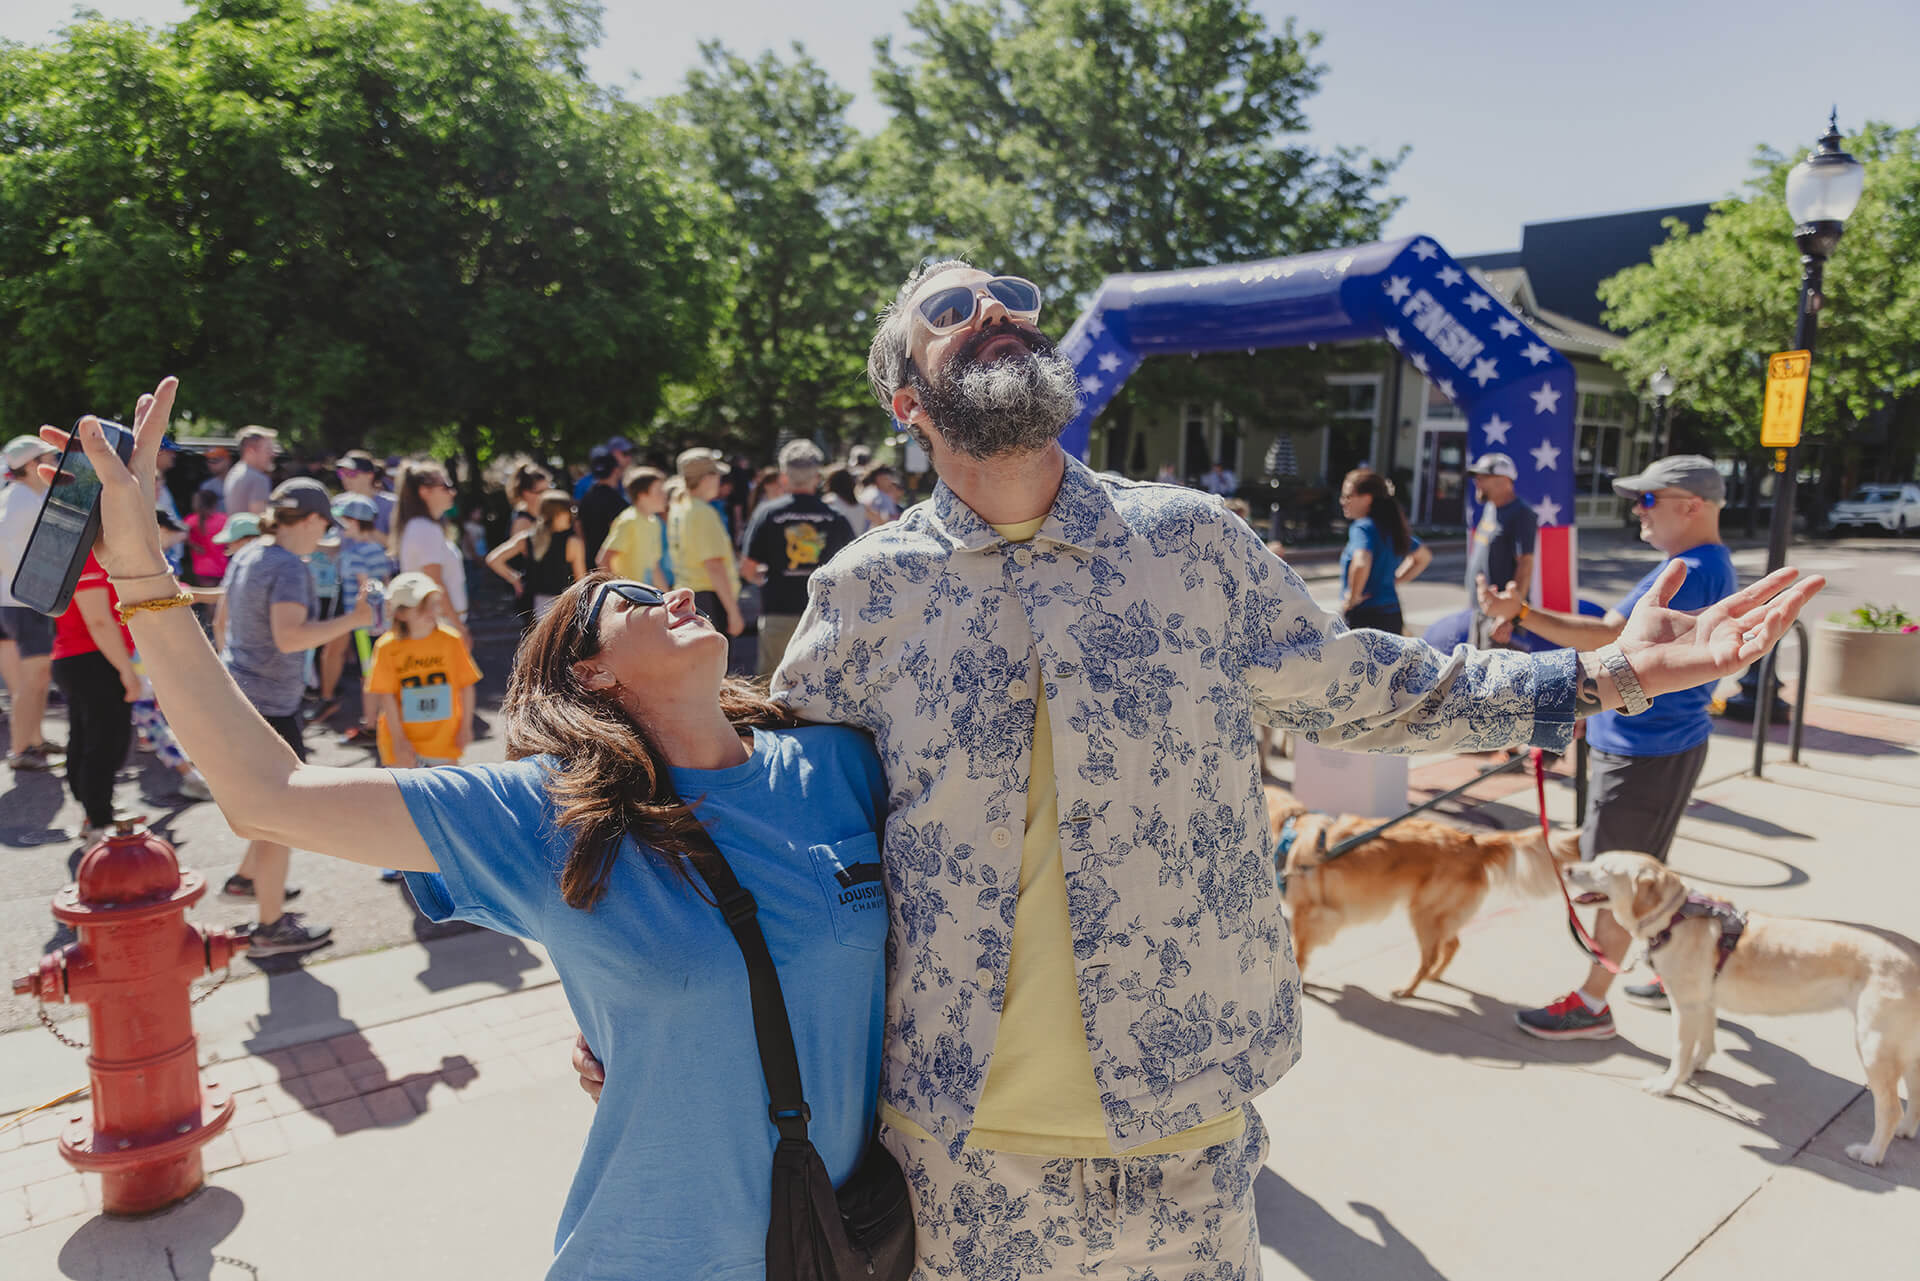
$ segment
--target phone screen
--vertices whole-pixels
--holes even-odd
[[[42,501],[40,512],[10,589],[17,600],[47,615],[63,613],[98,531],[97,506],[101,488],[100,479],[76,438],[70,439],[57,464],[56,478]],[[102,421],[102,430],[124,461],[131,458],[133,435],[119,424]]]

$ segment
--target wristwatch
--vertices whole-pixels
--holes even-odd
[[[1617,643],[1610,643],[1595,651],[1595,658],[1612,679],[1621,698],[1623,714],[1630,716],[1643,712],[1651,706],[1651,701],[1644,692],[1630,663]]]

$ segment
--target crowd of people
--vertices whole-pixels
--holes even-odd
[[[68,741],[68,778],[96,826],[111,820],[111,785],[73,762],[112,756],[109,681],[129,705],[147,691],[249,851],[236,887],[257,899],[267,949],[298,950],[325,928],[287,919],[286,850],[299,848],[402,874],[423,913],[482,924],[545,944],[583,1029],[579,1065],[604,1091],[561,1217],[550,1275],[764,1275],[773,1216],[804,1212],[770,1195],[775,1149],[807,1134],[835,1188],[888,1166],[911,1204],[917,1276],[1206,1275],[1232,1281],[1260,1274],[1254,1183],[1268,1144],[1254,1101],[1299,1058],[1301,991],[1277,891],[1255,722],[1355,751],[1566,750],[1579,721],[1695,692],[1764,655],[1821,584],[1783,571],[1689,613],[1670,608],[1693,560],[1667,561],[1617,614],[1593,624],[1528,610],[1517,586],[1489,581],[1474,605],[1501,625],[1561,630],[1577,644],[1533,654],[1493,645],[1440,653],[1386,625],[1393,581],[1421,557],[1388,490],[1357,473],[1341,491],[1355,530],[1342,572],[1344,618],[1323,608],[1251,528],[1208,493],[1112,481],[1064,454],[1057,437],[1079,408],[1079,378],[1039,328],[1040,289],[951,260],[921,267],[881,312],[867,367],[878,400],[932,462],[940,487],[905,513],[898,474],[853,455],[839,471],[803,439],[761,473],[700,447],[649,468],[616,436],[573,479],[530,463],[504,478],[516,510],[504,541],[485,557],[527,618],[501,711],[508,761],[462,766],[474,709],[466,538],[441,464],[395,460],[385,588],[344,554],[348,541],[379,541],[380,485],[334,495],[310,476],[271,479],[274,438],[247,434],[197,541],[161,504],[174,379],[140,401],[131,466],[83,419],[78,438],[102,478],[102,541],[62,631],[91,644],[83,671],[54,643],[55,681],[98,685]],[[388,771],[305,763],[301,703],[323,699],[327,646],[386,627],[361,663]],[[741,924],[779,975],[806,1106],[768,1110]],[[1683,465],[1638,479],[1643,523],[1663,551],[1705,534],[1720,505],[1704,478]],[[220,589],[180,586],[203,545],[227,556]],[[705,895],[714,858],[750,897]],[[14,441],[8,468],[32,472],[45,454]],[[214,600],[217,644],[187,607]],[[1566,1009],[1548,1008],[1535,1032],[1567,1031]]]

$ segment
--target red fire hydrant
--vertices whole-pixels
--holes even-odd
[[[15,994],[34,994],[43,1002],[83,1002],[90,1008],[92,1120],[75,1115],[58,1140],[61,1153],[75,1168],[103,1175],[102,1207],[108,1214],[139,1215],[165,1208],[195,1192],[205,1180],[200,1147],[228,1124],[235,1106],[229,1092],[217,1085],[201,1086],[188,987],[201,974],[226,968],[248,944],[244,930],[210,932],[186,922],[186,910],[206,892],[200,873],[180,870],[174,848],[135,820],[117,824],[115,832],[83,855],[75,883],[55,894],[53,916],[75,928],[78,941],[43,957],[36,971],[12,982]]]

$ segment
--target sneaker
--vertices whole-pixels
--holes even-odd
[[[220,892],[220,897],[226,899],[251,902],[257,898],[253,880],[234,874],[228,878]],[[290,901],[298,897],[302,891],[302,887],[290,884],[284,888],[282,895],[283,901]]]
[[[213,800],[213,795],[203,776],[195,772],[182,777],[177,790],[179,794],[192,800],[205,802]]]
[[[1533,1036],[1545,1039],[1607,1039],[1616,1036],[1616,1028],[1609,1008],[1604,1007],[1597,1013],[1590,1010],[1576,990],[1542,1008],[1517,1011],[1514,1018],[1521,1030]]]
[[[1656,977],[1652,983],[1627,985],[1623,990],[1623,994],[1636,1004],[1650,1008],[1665,1010],[1671,1007],[1663,981]]]
[[[255,925],[251,931],[248,952],[250,956],[259,957],[307,952],[330,943],[331,926],[309,925],[303,922],[297,913],[285,912],[274,922],[268,926]]]
[[[35,745],[7,758],[7,765],[15,771],[26,772],[49,772],[56,766],[48,751],[42,745]]]
[[[400,882],[403,878],[403,874],[396,869],[382,868],[379,874],[379,878],[382,882],[391,883]]]

